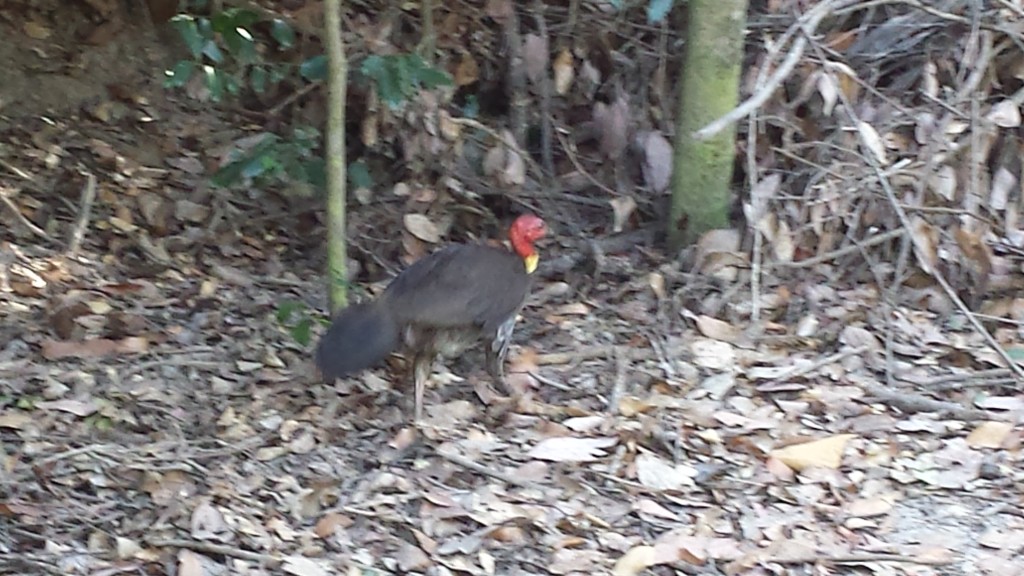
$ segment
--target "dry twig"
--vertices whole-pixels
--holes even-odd
[[[833,11],[856,4],[858,0],[827,0],[817,4],[794,23],[784,37],[796,37],[786,57],[773,74],[752,96],[724,116],[710,123],[693,134],[695,140],[704,140],[713,136],[760,108],[777,90],[801,61],[808,42],[807,38],[811,36],[823,19],[830,15]],[[801,30],[805,34],[798,34]],[[771,63],[766,62],[765,67]]]
[[[260,563],[276,563],[283,560],[279,557],[268,554],[244,550],[237,547],[185,539],[146,539],[146,545],[161,548],[176,548],[187,549],[199,552],[227,556]]]
[[[933,267],[929,267],[931,275],[954,305],[968,320],[976,331],[1006,364],[1019,380],[1024,381],[1024,371],[1009,355],[975,316],[944,277],[941,272]],[[865,156],[885,194],[887,200],[897,216],[904,232],[909,238],[913,238],[913,227],[888,178],[874,155],[868,152]],[[840,90],[837,95],[840,103],[853,124],[859,124],[860,117],[844,93]],[[856,130],[858,140],[865,151],[871,148],[862,130]],[[826,67],[823,71],[830,76],[831,81],[838,84],[838,80],[832,70]],[[815,43],[814,47],[818,52],[819,59],[825,60],[822,48]],[[803,31],[808,38],[813,33],[813,29],[808,28]]]
[[[78,217],[69,239],[68,245],[67,256],[72,258],[76,256],[84,237],[90,219],[92,207],[96,194],[97,184],[97,180],[95,175],[90,172],[86,174],[87,180],[85,185],[82,190]]]
[[[46,232],[27,219],[20,210],[9,197],[6,189],[0,187],[0,200],[4,203],[19,222],[35,235],[52,242],[53,240]]]
[[[447,461],[470,470],[496,479],[509,484],[524,487],[536,486],[535,482],[525,480],[494,470],[461,455],[445,450],[437,449],[436,453]]]

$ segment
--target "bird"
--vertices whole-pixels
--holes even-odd
[[[348,306],[337,313],[317,345],[315,361],[320,374],[329,382],[363,371],[380,363],[394,352],[403,351],[411,357],[410,370],[414,386],[414,416],[416,423],[422,420],[424,390],[436,357],[452,358],[477,345],[484,344],[486,370],[496,385],[508,392],[504,374],[504,364],[518,315],[528,296],[540,257],[534,244],[548,234],[549,228],[539,216],[527,213],[516,217],[507,231],[511,249],[483,244],[451,244],[421,258],[397,275],[376,299]]]

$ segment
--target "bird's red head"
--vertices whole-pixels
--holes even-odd
[[[533,272],[537,265],[538,256],[534,246],[534,242],[545,236],[549,230],[542,219],[532,214],[524,214],[514,220],[509,231],[509,239],[516,253],[524,259],[528,272]]]

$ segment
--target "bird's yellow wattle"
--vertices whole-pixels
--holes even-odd
[[[528,255],[523,258],[526,271],[529,274],[531,274],[537,269],[539,260],[539,255],[535,252],[529,255]]]

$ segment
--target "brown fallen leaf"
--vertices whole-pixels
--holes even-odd
[[[656,564],[656,554],[654,546],[636,546],[628,551],[616,562],[612,572],[614,576],[633,576],[645,569]]]
[[[34,417],[27,413],[15,410],[0,412],[0,428],[16,429],[20,429],[35,419]]]
[[[705,315],[701,315],[696,318],[696,325],[701,334],[712,339],[730,343],[735,343],[739,338],[741,331],[738,327],[718,319]]]
[[[886,514],[892,510],[893,502],[891,498],[880,497],[876,498],[864,498],[853,501],[847,504],[846,511],[849,515],[862,518],[872,517]]]
[[[177,557],[178,561],[177,572],[178,576],[205,576],[204,563],[204,557],[190,550],[184,549],[180,549]]]
[[[588,438],[562,437],[555,437],[543,440],[531,449],[528,454],[532,458],[560,462],[578,462],[593,461],[604,455],[603,449],[613,446],[618,442],[617,438],[610,437]]]
[[[348,528],[354,524],[354,520],[349,516],[336,512],[329,512],[319,519],[314,528],[314,533],[319,537],[325,539],[333,535],[340,529]]]
[[[55,410],[70,413],[79,417],[85,417],[94,413],[99,409],[97,404],[92,400],[80,400],[67,399],[60,400],[40,402],[35,405],[42,410]]]
[[[293,555],[285,558],[281,569],[285,572],[297,576],[328,576],[333,573],[327,569],[321,561],[311,559],[304,556]]]
[[[436,224],[425,215],[414,213],[404,215],[403,220],[406,229],[417,238],[426,242],[433,244],[440,242],[441,236],[439,229]]]
[[[794,470],[800,471],[813,467],[822,467],[836,470],[841,464],[842,455],[848,441],[857,436],[850,434],[842,434],[810,442],[788,446],[771,452],[771,456],[779,460]]]
[[[118,340],[98,338],[81,342],[46,340],[42,342],[42,353],[44,358],[51,360],[69,357],[82,358],[88,358],[122,354],[142,353],[148,349],[148,339],[141,337],[130,337]]]
[[[1013,430],[1013,425],[1006,422],[988,421],[982,423],[969,434],[966,439],[968,445],[977,448],[990,448],[997,449],[1003,447],[1005,441],[1009,435]]]
[[[573,58],[571,53],[568,48],[563,48],[556,57],[553,63],[554,81],[556,93],[561,96],[566,94],[571,86],[574,77]]]

